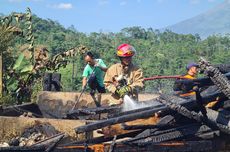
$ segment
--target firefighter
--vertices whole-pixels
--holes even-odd
[[[180,83],[179,85],[177,80],[176,80],[174,85],[174,89],[175,93],[181,97],[185,97],[185,98],[194,96],[195,94],[193,86],[184,88],[180,86]],[[198,69],[199,65],[197,63],[191,62],[193,63],[189,63],[186,67],[187,73],[184,75],[181,76],[187,79],[196,79],[197,77]]]
[[[121,44],[117,49],[116,54],[119,58],[121,63],[117,63],[111,66],[106,73],[104,79],[104,83],[107,90],[112,93],[112,97],[113,97],[111,101],[109,101],[109,105],[123,104],[122,103],[124,95],[128,94],[131,97],[136,100],[138,100],[138,91],[144,87],[143,81],[144,81],[143,77],[143,73],[141,69],[137,66],[132,63],[132,57],[135,55],[136,51],[134,47],[128,44]]]
[[[93,98],[95,100],[100,104],[101,100],[101,93],[105,93],[106,92],[103,81],[103,77],[104,77],[103,73],[107,71],[107,68],[105,64],[102,59],[95,59],[94,55],[90,51],[85,54],[84,59],[87,64],[84,69],[83,74],[82,85],[82,89],[83,91],[86,87],[88,82],[88,85],[90,88],[91,89],[90,94]],[[96,89],[98,92],[97,98],[96,100],[95,95],[94,97]]]

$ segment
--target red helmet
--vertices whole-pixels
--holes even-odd
[[[117,56],[122,57],[132,57],[136,52],[135,48],[132,46],[128,44],[120,44],[122,45],[118,46],[117,51]]]

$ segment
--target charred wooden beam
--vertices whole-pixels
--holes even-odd
[[[148,110],[155,108],[162,107],[162,104],[158,102],[156,101],[158,100],[153,100],[155,101],[149,101],[149,102],[153,102],[152,106],[150,106],[142,108],[132,110],[116,113],[111,113],[109,116],[109,118],[116,117],[120,116],[134,113],[143,111]],[[146,101],[147,102],[148,104],[148,101]]]
[[[202,122],[213,128],[218,128],[223,132],[229,134],[230,134],[230,121],[223,116],[219,113],[207,108],[207,114],[208,115],[204,116],[193,111],[188,110],[187,108],[181,105],[178,105],[172,102],[170,96],[165,95],[161,95],[160,98],[164,100],[160,100],[161,102],[171,108],[171,109],[176,111],[184,116],[195,120],[199,122]]]
[[[81,133],[98,129],[108,126],[116,124],[134,120],[143,118],[147,118],[160,111],[171,111],[170,108],[164,105],[159,105],[155,106],[152,106],[150,109],[146,108],[142,108],[138,109],[138,112],[134,111],[127,114],[122,115],[117,117],[110,118],[106,120],[102,120],[97,122],[75,128],[76,133]],[[192,109],[198,106],[196,100],[192,99],[187,100],[176,96],[172,96],[171,99],[171,101],[177,104],[184,106],[189,109]],[[212,101],[207,101],[203,100],[205,104]],[[214,97],[216,95],[215,93]],[[149,110],[146,110],[147,109]]]
[[[102,137],[98,137],[90,139],[78,141],[76,141],[59,146],[62,147],[69,146],[80,145],[89,144],[89,145],[93,144],[97,144],[105,142],[112,141],[113,139],[113,137],[109,137],[101,136]],[[143,131],[141,130],[135,130],[137,131],[133,131],[123,134],[117,135],[117,137],[115,138],[120,139],[128,137],[134,137],[141,132]]]
[[[160,107],[162,107],[162,103],[161,105],[157,100],[154,100],[153,105],[148,107],[141,108],[128,111],[117,113],[116,113],[109,115],[109,118],[111,118],[125,115],[139,112],[152,109]],[[202,103],[205,104],[209,103],[210,102],[215,101],[218,96],[219,100],[220,101],[225,100],[227,99],[225,95],[222,93],[218,91],[218,92],[207,94],[209,95],[203,96],[202,97]],[[181,104],[187,107],[189,107],[194,108],[196,105],[196,100],[192,99],[186,99],[187,101],[187,103],[183,103],[186,102],[185,99],[179,98],[178,97],[173,101],[176,102],[179,104]],[[168,113],[164,114],[167,115],[167,114]]]
[[[26,103],[19,105],[15,105],[6,107],[2,107],[2,109],[0,111],[0,115],[3,116],[19,116],[23,114],[24,112],[28,112],[32,113],[32,115],[36,117],[41,118],[43,117],[41,112],[37,104],[33,103]]]
[[[127,146],[122,146],[122,144],[117,144],[116,151],[117,152],[130,151],[136,151],[134,150],[138,149],[138,151],[150,152],[154,151],[159,152],[174,152],[178,151],[182,152],[187,152],[191,151],[196,152],[207,152],[218,151],[214,148],[216,143],[211,140],[200,140],[198,141],[179,141],[155,143],[152,143],[143,147]]]
[[[200,68],[211,80],[230,100],[230,84],[229,79],[225,76],[227,75],[222,74],[219,70],[220,69],[216,68],[209,63],[208,61],[203,58],[200,58],[199,64]]]
[[[110,145],[109,152],[113,152],[116,145],[116,143],[117,135],[115,135],[111,144]]]
[[[216,123],[219,123],[224,125],[230,127],[230,119],[225,116],[224,114],[208,108],[206,108],[207,111],[209,115],[208,116],[209,119]]]
[[[63,134],[61,135],[60,135],[50,144],[46,150],[46,152],[51,152],[59,142],[63,139],[65,135]]]
[[[158,143],[171,140],[180,139],[184,139],[193,136],[199,135],[203,133],[212,132],[212,129],[205,125],[202,125],[198,123],[194,123],[196,124],[190,124],[178,127],[165,130],[158,130],[153,132],[147,136],[145,137],[139,137],[127,140],[122,143],[131,143],[140,146],[145,146],[154,143]]]
[[[0,147],[0,151],[3,152],[39,152],[47,150],[45,149],[47,148],[43,145],[41,146],[27,147],[16,146],[8,147]]]
[[[219,111],[218,112],[223,115],[226,119],[230,119],[230,111],[228,110],[222,109]]]
[[[67,114],[67,118],[75,118],[79,116],[92,115],[104,113],[109,113],[115,111],[120,111],[120,108],[122,107],[118,106],[106,106],[108,107],[103,107],[91,108],[87,108],[74,110],[72,111]]]
[[[138,119],[151,117],[153,114],[159,111],[166,109],[166,106],[161,106],[163,107],[147,110],[135,113],[129,114],[123,116],[111,118],[106,120],[102,120],[97,122],[75,128],[76,133],[81,133],[98,129],[108,126],[120,123],[134,120]]]

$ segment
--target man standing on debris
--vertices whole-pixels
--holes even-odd
[[[106,73],[104,79],[104,83],[107,90],[112,93],[113,101],[109,101],[109,104],[112,105],[121,104],[122,102],[123,97],[127,94],[133,98],[133,99],[138,100],[138,91],[144,87],[143,81],[144,81],[143,77],[143,73],[141,69],[137,66],[132,63],[132,57],[135,55],[136,51],[134,47],[128,44],[120,44],[122,45],[118,46],[117,51],[116,53],[119,58],[121,62],[122,63],[117,63],[111,66]]]
[[[189,87],[187,88],[181,88],[181,87],[177,80],[176,79],[173,90],[176,91],[176,94],[182,97],[190,97],[194,95],[195,95],[195,93],[192,87],[193,87],[192,85],[190,89]],[[197,63],[191,62],[193,63],[189,63],[186,67],[187,73],[184,75],[182,75],[183,78],[190,79],[196,79],[197,77],[198,70],[197,70],[199,66]]]
[[[85,54],[84,59],[87,64],[84,69],[83,73],[82,86],[82,90],[85,90],[88,82],[89,88],[90,86],[91,91],[90,93],[94,100],[98,100],[96,102],[100,104],[101,100],[101,93],[105,93],[106,92],[103,81],[103,73],[107,71],[107,68],[105,64],[102,59],[95,59],[93,54],[90,51]],[[97,99],[94,97],[96,89],[98,92]]]

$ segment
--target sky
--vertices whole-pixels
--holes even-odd
[[[77,31],[86,33],[95,32],[118,32],[122,29],[126,27],[140,26],[144,28],[148,28],[159,29],[172,25],[200,14],[218,5],[225,0],[0,0],[0,13],[7,15],[13,12],[25,12],[27,7],[31,8],[32,13],[43,19],[51,19],[58,22],[66,28],[67,28],[73,25]]]

